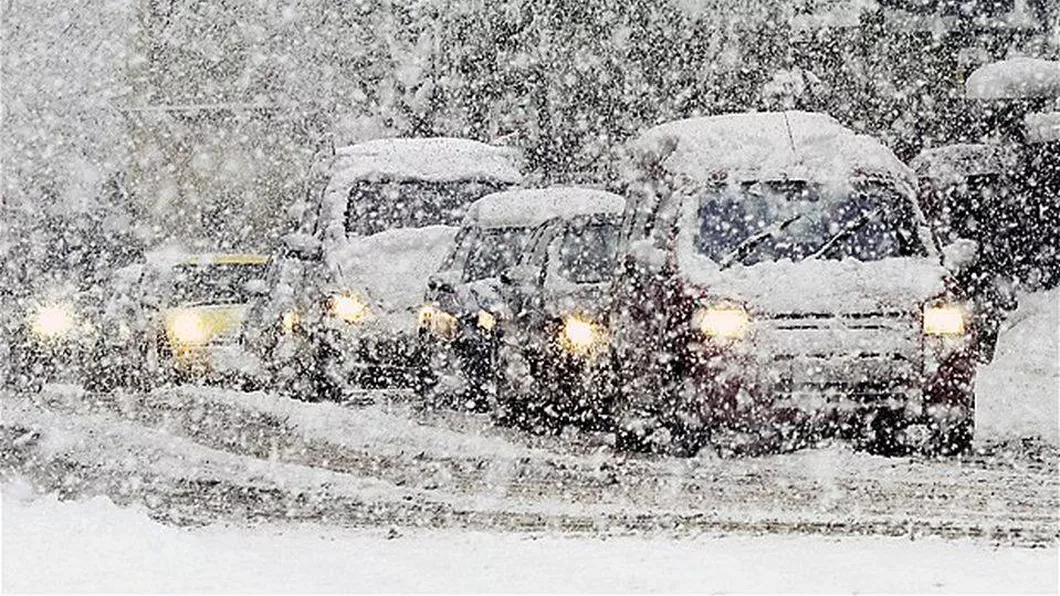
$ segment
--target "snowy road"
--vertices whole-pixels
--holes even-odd
[[[40,489],[72,497],[107,496],[116,502],[140,504],[160,519],[192,525],[253,520],[310,520],[337,526],[536,531],[597,535],[804,534],[961,538],[998,545],[1056,547],[1058,536],[1058,454],[1055,447],[1041,443],[983,445],[980,454],[948,460],[887,459],[854,452],[841,443],[786,455],[728,460],[706,455],[690,459],[615,454],[598,436],[535,437],[491,425],[483,416],[421,412],[407,401],[380,392],[373,406],[307,405],[272,395],[186,387],[147,394],[101,395],[53,389],[34,396],[3,395],[1,455],[4,474],[23,478]]]

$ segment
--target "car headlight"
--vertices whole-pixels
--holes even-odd
[[[32,316],[31,328],[34,333],[45,338],[57,338],[65,335],[71,331],[75,324],[72,308],[66,304],[50,304],[40,306]]]
[[[953,304],[936,304],[925,307],[923,313],[923,332],[927,335],[963,335],[965,331],[965,312],[961,306]]]
[[[736,306],[716,306],[698,309],[693,315],[692,324],[704,334],[711,337],[737,339],[744,337],[750,324],[750,317],[744,309]]]
[[[417,316],[418,322],[420,327],[428,330],[437,335],[447,337],[454,334],[458,326],[458,322],[456,318],[443,310],[432,304],[425,304],[420,309]]]
[[[367,304],[354,295],[344,293],[333,295],[329,301],[329,310],[333,316],[348,323],[359,323],[366,319],[370,314],[370,310]]]
[[[301,325],[301,316],[299,312],[295,310],[289,310],[284,312],[280,320],[281,331],[285,334],[290,334]]]
[[[478,327],[488,332],[493,330],[496,327],[497,319],[495,315],[485,310],[479,310],[477,317],[477,323]]]
[[[184,311],[178,313],[169,320],[168,327],[170,337],[181,344],[190,345],[197,345],[205,343],[209,337],[209,331],[206,322],[201,315],[192,311]]]
[[[576,315],[565,317],[561,333],[560,343],[569,350],[576,353],[586,353],[603,340],[603,332],[596,324],[591,321]]]

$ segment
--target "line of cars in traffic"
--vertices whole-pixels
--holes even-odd
[[[462,139],[382,139],[340,149],[313,165],[304,194],[291,208],[298,221],[272,256],[221,254],[134,265],[121,270],[105,310],[110,322],[90,343],[86,379],[99,388],[125,384],[148,386],[213,376],[277,389],[301,400],[343,400],[352,388],[394,386],[416,389],[428,405],[490,412],[499,422],[547,432],[572,424],[613,432],[619,447],[693,453],[705,445],[744,452],[795,446],[823,433],[847,436],[880,453],[955,453],[968,449],[973,435],[975,367],[983,347],[974,316],[976,299],[954,280],[975,259],[975,243],[960,239],[941,247],[918,204],[916,176],[876,139],[854,133],[826,115],[794,111],[695,118],[656,126],[629,143],[623,178],[609,189],[569,186],[524,188],[517,151]],[[56,346],[75,325],[71,313],[41,309],[32,325],[38,345]]]

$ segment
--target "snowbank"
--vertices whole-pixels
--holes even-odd
[[[1044,292],[1025,295],[1020,298],[1020,306],[1003,324],[994,360],[980,371],[977,383],[976,430],[977,438],[1010,440],[1020,438],[1039,437],[1055,445],[1060,444],[1060,356],[1058,349],[1058,335],[1060,331],[1060,288]]]
[[[503,191],[487,195],[470,206],[466,219],[486,228],[501,227],[532,227],[553,218],[571,218],[583,215],[604,214],[621,214],[625,205],[624,197],[605,191],[580,187],[553,187],[551,188]]]
[[[103,498],[79,502],[57,502],[53,496],[31,500],[24,487],[8,484],[4,486],[3,511],[4,529],[3,590],[13,592],[274,592],[511,591],[818,592],[1056,592],[1058,567],[1056,549],[998,549],[970,542],[886,538],[722,537],[671,540],[659,538],[590,539],[455,531],[355,531],[308,524],[265,525],[252,528],[216,526],[191,530],[159,525],[138,510],[120,509]]]
[[[1053,61],[1034,58],[1020,57],[987,64],[976,69],[967,79],[965,85],[966,98],[980,100],[1016,99],[1038,97],[1060,97],[1060,61]]]

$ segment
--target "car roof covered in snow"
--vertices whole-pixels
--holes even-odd
[[[558,186],[549,188],[508,190],[490,194],[476,201],[469,208],[464,221],[486,228],[509,227],[532,227],[554,218],[568,219],[579,216],[601,214],[621,214],[625,206],[624,197],[598,189],[570,186]]]
[[[654,155],[660,157],[662,166],[672,173],[700,182],[718,182],[726,180],[796,179],[827,183],[846,183],[852,178],[884,178],[906,184],[910,193],[915,187],[915,175],[887,147],[873,137],[857,134],[826,114],[797,111],[780,112],[742,113],[686,119],[657,126],[641,134],[632,144],[634,152],[641,156]]]
[[[1007,170],[1001,147],[985,144],[953,144],[924,150],[910,162],[918,177],[943,182],[961,182],[966,176],[1000,174]]]
[[[983,65],[974,71],[965,82],[965,94],[968,99],[988,100],[1060,97],[1060,61],[1053,61],[1035,58],[1019,57]]]
[[[1052,111],[1054,112],[1032,113],[1026,115],[1024,121],[1026,131],[1025,138],[1028,143],[1048,143],[1060,141],[1060,111]]]
[[[380,179],[397,180],[418,180],[434,182],[449,182],[467,180],[486,180],[515,184],[523,179],[517,164],[519,155],[515,148],[495,146],[468,139],[439,137],[427,138],[390,138],[373,140],[337,149],[331,177],[341,185],[350,186],[360,180]]]

